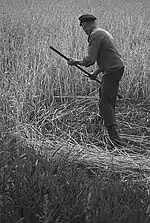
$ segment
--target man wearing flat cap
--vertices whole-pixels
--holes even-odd
[[[88,36],[88,44],[89,42],[88,51],[88,55],[81,60],[76,60],[72,58],[69,59],[68,64],[72,66],[73,65],[78,65],[87,67],[92,66],[96,61],[99,68],[92,73],[92,77],[97,77],[98,74],[102,72],[103,74],[102,81],[102,85],[100,89],[100,106],[99,104],[100,111],[109,135],[109,137],[114,144],[118,145],[122,145],[122,141],[116,129],[115,109],[117,92],[118,92],[119,82],[124,72],[124,65],[123,60],[117,48],[113,38],[110,33],[103,29],[98,28],[96,24],[96,20],[97,18],[93,15],[89,14],[85,14],[79,17],[80,23],[84,31]]]

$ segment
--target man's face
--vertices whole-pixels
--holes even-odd
[[[90,32],[90,23],[88,22],[82,22],[81,25],[84,31],[88,36]]]

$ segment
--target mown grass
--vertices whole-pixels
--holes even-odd
[[[128,223],[132,222],[139,223],[148,222],[149,188],[149,152],[150,146],[149,87],[150,83],[149,56],[149,6],[137,1],[97,1],[93,1],[91,5],[86,2],[75,1],[71,3],[63,1],[50,1],[48,6],[33,1],[30,5],[2,7],[0,10],[0,110],[0,222],[44,222],[115,222]],[[110,31],[116,40],[119,49],[125,61],[126,68],[120,87],[120,93],[124,96],[122,101],[117,101],[117,120],[121,136],[128,142],[128,146],[122,150],[109,151],[105,138],[107,139],[107,134],[98,116],[98,84],[89,80],[77,69],[68,67],[66,62],[49,49],[49,45],[52,45],[66,55],[81,58],[87,53],[87,38],[79,27],[78,16],[85,12],[92,12],[99,18],[98,22],[99,26]]]
[[[14,138],[7,136],[6,143],[1,143],[1,179],[0,195],[1,201],[1,222],[55,222],[142,222],[146,222],[146,212],[149,201],[149,190],[148,185],[138,173],[130,174],[124,174],[113,171],[113,168],[103,169],[92,166],[90,166],[88,162],[79,162],[75,159],[71,161],[66,157],[60,157],[56,159],[51,157],[47,157],[39,153],[35,154],[34,149],[30,147],[24,146],[22,147],[20,142]]]

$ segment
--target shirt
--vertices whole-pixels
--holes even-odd
[[[88,44],[89,42],[88,51],[88,55],[83,59],[83,63],[85,67],[88,67],[92,65],[97,61],[97,63],[102,72],[107,73],[109,73],[124,66],[123,60],[120,54],[117,49],[116,45],[113,38],[110,33],[105,30],[98,28],[97,28],[93,30],[93,31],[88,37]]]

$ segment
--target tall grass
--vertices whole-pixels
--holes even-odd
[[[149,72],[149,32],[148,34],[149,23],[148,10],[143,6],[141,2],[135,1],[135,3],[123,1],[102,1],[95,7],[85,3],[82,6],[79,2],[57,1],[50,1],[48,6],[37,2],[22,6],[12,5],[7,7],[1,8],[0,19],[1,28],[0,26],[1,39],[0,43],[1,83],[1,102],[4,111],[19,118],[21,114],[25,112],[22,118],[26,118],[26,114],[34,105],[33,101],[36,97],[36,102],[42,98],[50,98],[54,95],[87,95],[91,92],[97,89],[98,85],[94,82],[90,82],[77,69],[69,68],[64,60],[50,50],[48,45],[52,45],[68,56],[81,58],[86,55],[87,49],[87,38],[79,26],[78,20],[78,16],[83,13],[90,12],[94,13],[98,18],[98,25],[103,28],[111,32],[115,39],[119,49],[125,61],[126,68],[124,78],[123,76],[120,91],[126,98],[131,97],[138,99],[143,97],[146,101],[149,97],[149,85],[150,81]]]
[[[6,83],[3,89],[7,89],[8,85],[7,81],[12,83],[15,89],[20,88],[23,99],[30,97],[30,99],[35,96],[43,94],[49,96],[53,93],[58,94],[75,94],[88,91],[89,84],[78,70],[74,70],[69,69],[65,61],[50,51],[49,46],[50,44],[56,47],[66,55],[80,58],[85,55],[87,46],[86,37],[80,28],[78,22],[78,16],[84,12],[93,12],[98,18],[98,25],[110,31],[114,37],[127,66],[125,74],[123,78],[121,91],[126,96],[131,95],[137,97],[148,97],[149,76],[148,55],[149,42],[148,35],[148,26],[149,22],[146,18],[146,12],[143,13],[144,8],[140,2],[134,4],[123,1],[120,3],[116,0],[113,4],[109,1],[101,1],[99,7],[89,7],[85,9],[80,8],[80,4],[75,1],[70,4],[66,1],[57,1],[56,3],[51,1],[48,7],[41,4],[33,4],[21,7],[1,8],[1,71],[6,75],[2,75],[2,83]],[[93,82],[90,86],[89,91],[94,90],[96,86]]]
[[[0,160],[0,216],[3,222],[93,222],[143,222],[146,218],[146,209],[149,203],[149,158],[150,140],[149,98],[150,84],[149,53],[150,48],[149,17],[149,5],[145,6],[141,1],[110,0],[102,1],[66,1],[62,0],[58,1],[51,0],[48,4],[32,1],[25,5],[11,4],[0,9]],[[80,28],[78,18],[81,13],[94,13],[98,18],[98,25],[112,33],[125,62],[126,68],[120,87],[120,91],[124,98],[116,109],[118,122],[123,138],[130,142],[123,152],[116,150],[114,154],[108,151],[107,143],[104,143],[103,136],[107,137],[104,127],[96,115],[98,111],[98,100],[97,93],[99,86],[96,82],[89,81],[79,70],[69,67],[65,61],[49,49],[50,44],[69,57],[82,58],[87,54],[87,37]],[[46,157],[35,151],[39,151],[48,155]],[[132,104],[130,99],[134,99],[135,104]],[[87,70],[95,69],[95,65]]]

